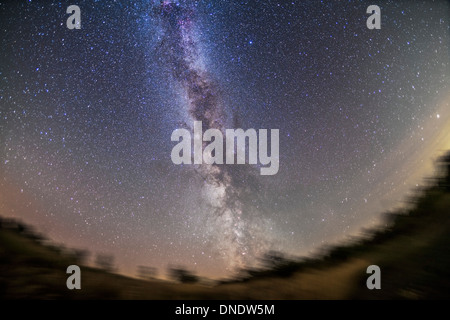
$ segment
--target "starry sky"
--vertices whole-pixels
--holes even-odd
[[[0,1],[0,215],[25,220],[56,242],[68,247],[88,249],[92,253],[111,253],[120,272],[134,276],[138,265],[155,266],[163,276],[168,265],[180,265],[208,277],[221,277],[254,263],[267,251],[276,250],[295,255],[307,255],[321,247],[344,239],[380,222],[380,214],[402,205],[413,188],[422,184],[424,178],[433,174],[433,160],[450,146],[450,4],[446,1],[219,1]],[[191,130],[194,122],[202,119],[206,128],[279,129],[279,172],[271,176],[260,176],[258,165],[176,165],[171,162],[172,132],[180,127]],[[374,3],[381,7],[381,30],[368,30],[366,8]],[[67,6],[75,4],[81,8],[81,30],[66,28]]]

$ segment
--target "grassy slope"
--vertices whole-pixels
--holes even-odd
[[[77,263],[73,257],[41,244],[12,229],[0,229],[0,298],[77,299],[349,299],[377,299],[394,298],[399,299],[450,298],[450,193],[438,188],[431,188],[417,200],[415,207],[406,215],[392,215],[394,222],[391,228],[377,232],[373,238],[333,249],[324,259],[307,262],[290,262],[284,268],[291,270],[288,276],[282,270],[261,272],[246,281],[221,284],[213,287],[208,287],[195,284],[178,284],[162,281],[143,281],[108,273],[104,271],[88,267],[82,267],[82,290],[69,291],[65,285],[67,277],[65,271],[68,265]],[[365,283],[367,277],[366,268],[373,263],[380,266],[382,274],[382,290],[367,290]]]

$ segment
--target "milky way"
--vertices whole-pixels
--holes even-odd
[[[155,266],[160,277],[166,277],[167,266],[178,265],[208,277],[223,277],[244,266],[259,264],[259,257],[271,249],[294,255],[307,255],[321,247],[342,240],[380,222],[381,213],[402,205],[410,192],[433,173],[433,159],[450,147],[450,38],[448,1],[377,1],[381,9],[381,30],[369,30],[366,26],[368,1],[132,1],[75,1],[81,11],[81,30],[66,28],[68,2],[57,1],[0,1],[0,215],[25,220],[58,244],[90,250],[90,265],[98,253],[113,254],[119,271],[134,276],[138,265]],[[205,129],[279,129],[279,171],[273,176],[260,176],[259,165],[175,165],[171,160],[171,133],[180,127],[192,132],[193,122],[201,120]]]
[[[220,253],[227,265],[227,270],[234,271],[248,266],[268,250],[268,237],[267,230],[263,230],[263,220],[259,218],[254,207],[244,205],[242,198],[251,191],[236,180],[247,182],[251,173],[244,169],[233,170],[234,166],[213,164],[197,166],[196,170],[204,181],[201,192],[204,202],[200,207],[199,213],[205,216],[207,235],[214,238],[214,246]],[[218,87],[218,83],[211,78],[204,66],[199,48],[199,41],[195,34],[194,26],[195,20],[195,13],[193,8],[184,7],[177,3],[168,1],[164,1],[156,5],[153,11],[156,16],[161,18],[160,22],[163,34],[158,47],[158,54],[170,70],[174,80],[179,83],[185,94],[186,100],[185,104],[189,118],[185,123],[193,131],[193,121],[202,121],[204,130],[213,129],[219,129],[224,135],[226,124],[226,111]]]

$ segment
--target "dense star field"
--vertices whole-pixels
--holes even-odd
[[[242,267],[255,264],[266,251],[276,250],[295,255],[306,255],[328,243],[333,243],[379,222],[380,214],[402,204],[408,193],[432,173],[432,161],[450,146],[450,4],[446,1],[377,1],[381,9],[381,29],[369,30],[366,25],[368,1],[86,1],[29,1],[0,1],[0,215],[24,219],[58,243],[96,253],[112,253],[120,272],[133,275],[138,265],[156,266],[163,276],[167,265],[182,265],[204,276],[223,277]],[[279,129],[279,171],[274,175],[260,175],[260,165],[175,165],[171,159],[173,130],[183,128],[192,132],[194,121],[202,121],[204,129]],[[66,8],[72,4],[81,7],[81,29],[68,29]]]

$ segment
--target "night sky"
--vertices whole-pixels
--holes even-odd
[[[446,1],[84,1],[0,1],[0,215],[23,219],[56,242],[68,247],[88,249],[92,254],[112,253],[120,272],[135,275],[138,264],[157,267],[162,277],[168,265],[181,265],[202,275],[220,278],[242,267],[255,264],[260,256],[271,249],[303,256],[327,244],[345,239],[379,222],[380,214],[403,204],[407,196],[433,172],[433,160],[450,146],[450,3]],[[279,129],[279,171],[276,175],[261,176],[259,165],[175,165],[171,160],[172,132],[180,127],[191,131],[195,120],[202,120],[205,128]],[[381,30],[368,30],[366,8],[374,3],[381,7]],[[68,5],[78,5],[81,10],[81,30],[66,28]]]

